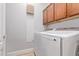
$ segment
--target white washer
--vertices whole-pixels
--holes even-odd
[[[43,32],[40,32],[35,34],[34,46],[35,50],[35,54],[38,56],[75,56],[76,54],[77,43],[79,42],[77,42],[79,39],[79,31],[47,31]]]

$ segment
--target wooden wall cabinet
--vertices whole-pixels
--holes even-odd
[[[65,18],[66,18],[66,3],[55,3],[55,8],[54,6],[55,12],[54,16],[55,14],[55,20],[59,20]]]
[[[47,12],[48,14],[47,13],[48,21],[49,22],[55,21],[54,20],[54,4],[50,4],[48,8],[47,7]]]
[[[43,19],[44,17],[43,21],[44,19],[44,24],[47,24],[51,22],[55,22],[65,19],[63,18],[67,18],[75,15],[79,15],[79,3],[52,3],[49,5],[48,6],[43,12]]]
[[[79,3],[68,3],[67,6],[67,16],[69,17],[70,16],[79,15]]]

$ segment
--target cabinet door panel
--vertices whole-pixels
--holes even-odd
[[[72,16],[78,14],[79,14],[79,3],[68,3],[67,6],[67,16]]]
[[[47,24],[47,10],[44,10],[43,13],[43,24]]]
[[[47,9],[48,13],[48,22],[50,22],[54,21],[54,17],[53,13],[55,13],[53,11],[54,5],[52,4],[51,3]]]
[[[65,18],[66,16],[66,3],[56,3],[55,6],[55,20],[59,20]]]

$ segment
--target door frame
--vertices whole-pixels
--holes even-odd
[[[1,36],[2,48],[2,56],[5,56],[6,54],[6,3],[0,3],[1,11],[0,10],[1,14],[1,20],[0,18],[1,24]]]

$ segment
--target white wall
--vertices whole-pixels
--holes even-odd
[[[27,19],[26,22],[26,41],[28,42],[32,42],[33,38],[34,34],[33,36],[34,30],[34,15],[26,14]]]
[[[43,12],[44,8],[49,4],[47,3],[38,3],[40,4],[36,4],[35,7],[35,19],[34,23],[35,21],[34,25],[35,23],[35,29],[34,27],[35,32],[39,32],[44,30],[45,29],[43,23]]]
[[[43,10],[48,4],[47,3],[43,4],[44,3],[34,4],[34,16],[32,15],[26,14],[26,5],[28,4],[23,3],[25,4],[21,3],[9,3],[11,4],[7,3],[6,6],[6,27],[7,41],[7,52],[10,52],[18,50],[25,49],[32,47],[32,43],[31,43],[34,38],[34,33],[37,32],[45,30],[44,29],[43,22],[42,18],[43,20],[43,13],[42,15]]]
[[[7,41],[7,52],[12,52],[13,51],[20,50],[24,49],[31,48],[32,44],[30,41],[32,40],[31,36],[32,38],[32,34],[31,34],[33,30],[32,31],[33,26],[33,22],[31,22],[35,20],[34,19],[33,17],[35,16],[26,15],[26,4],[20,3],[7,3],[6,6],[6,27]]]
[[[72,20],[70,20],[58,23],[54,24],[50,24],[48,27],[49,29],[52,28],[64,28],[75,27],[79,27],[79,18],[75,18]]]
[[[40,3],[36,4],[33,4],[34,8],[34,16],[30,15],[27,14],[27,19],[30,19],[28,20],[27,21],[27,26],[26,24],[27,32],[26,30],[27,34],[26,37],[27,35],[27,41],[30,42],[33,40],[34,40],[34,34],[35,32],[39,32],[44,30],[43,21],[42,22],[43,16],[43,14],[42,13],[44,9],[48,4],[46,3]]]

